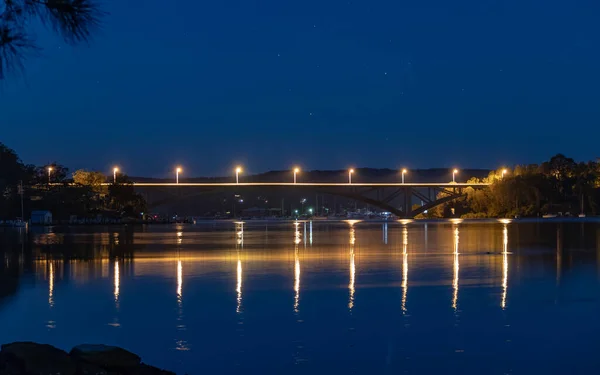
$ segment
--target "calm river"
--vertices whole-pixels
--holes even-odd
[[[141,355],[145,362],[184,374],[403,374],[448,373],[465,374],[598,373],[600,363],[600,223],[413,223],[323,222],[240,223],[224,222],[169,226],[32,228],[27,234],[16,229],[0,228],[0,343],[28,340],[52,344],[67,350],[79,343],[99,343],[119,345]]]

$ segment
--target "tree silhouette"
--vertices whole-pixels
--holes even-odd
[[[7,72],[23,69],[25,57],[40,51],[40,47],[36,44],[30,29],[37,19],[42,24],[58,34],[69,44],[88,41],[94,29],[99,28],[101,19],[104,14],[99,8],[96,0],[0,0],[0,81],[4,78]]]

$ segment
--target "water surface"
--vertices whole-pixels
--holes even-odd
[[[120,345],[141,355],[146,362],[184,374],[237,374],[241,373],[288,374],[398,374],[447,373],[472,374],[588,373],[600,370],[600,233],[600,225],[592,223],[422,223],[312,222],[292,223],[231,222],[165,226],[32,228],[27,234],[14,229],[0,229],[0,342],[30,340],[52,344],[65,349],[84,342]]]

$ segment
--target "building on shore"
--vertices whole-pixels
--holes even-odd
[[[51,225],[52,223],[52,214],[50,211],[44,210],[39,210],[35,211],[31,211],[31,224],[34,225]]]

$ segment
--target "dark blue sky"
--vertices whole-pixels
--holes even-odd
[[[319,1],[244,0],[216,1],[147,0],[130,2],[106,1],[104,7],[108,12],[103,29],[90,44],[71,47],[41,28],[36,35],[43,50],[42,56],[28,59],[24,76],[9,76],[0,92],[0,140],[18,151],[26,163],[41,163],[56,160],[74,169],[83,167],[108,171],[115,162],[131,175],[166,176],[177,163],[184,167],[186,175],[222,175],[239,162],[250,172],[285,169],[296,163],[308,169],[329,169],[353,166],[388,167],[495,167],[502,164],[542,162],[558,151],[585,161],[599,156],[600,116],[600,8],[598,1],[531,0]]]

